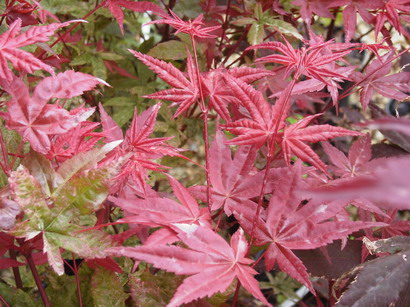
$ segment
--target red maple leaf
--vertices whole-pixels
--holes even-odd
[[[218,292],[224,292],[236,277],[240,281],[242,286],[266,305],[271,306],[261,292],[257,280],[252,276],[258,273],[248,265],[254,261],[246,257],[248,246],[246,239],[241,228],[232,236],[230,245],[219,235],[210,229],[196,225],[182,224],[173,224],[180,240],[189,248],[183,248],[178,246],[156,245],[129,247],[116,247],[105,250],[111,255],[124,256],[151,263],[156,267],[180,275],[189,275],[178,288],[168,306],[178,306],[206,296],[211,296]]]
[[[273,194],[270,200],[265,219],[259,218],[255,233],[255,244],[260,245],[269,244],[264,255],[267,270],[271,270],[276,262],[280,269],[308,287],[314,294],[314,290],[306,269],[302,262],[291,250],[295,249],[313,249],[327,244],[337,239],[343,239],[349,234],[362,228],[384,226],[383,223],[341,221],[331,219],[346,206],[344,202],[333,202],[329,203],[319,202],[310,202],[305,205],[301,205],[302,197],[299,191],[304,185],[302,178],[302,163],[296,163],[293,167],[287,170],[287,174],[283,176],[276,182]],[[240,211],[236,216],[244,229],[250,234],[254,217],[251,211]]]
[[[330,159],[331,163],[335,166],[334,173],[342,178],[348,178],[370,173],[375,164],[380,163],[379,159],[373,160],[373,162],[370,162],[371,158],[371,138],[369,134],[354,142],[351,147],[347,156],[342,152],[328,143],[326,142],[322,143],[323,148]]]
[[[118,189],[122,190],[124,186],[130,179],[134,180],[139,189],[145,192],[145,182],[148,170],[157,171],[162,172],[168,168],[152,161],[165,156],[177,156],[186,159],[187,158],[179,154],[179,150],[164,142],[173,137],[151,138],[148,137],[153,133],[157,115],[159,111],[161,104],[156,104],[139,115],[135,109],[134,117],[130,127],[127,131],[124,140],[118,148],[114,150],[110,159],[114,159],[122,157],[126,158],[116,179],[114,186]],[[103,109],[100,104],[100,110],[104,132],[107,136],[107,141],[123,139],[121,130],[118,126]]]
[[[410,14],[410,4],[408,0],[387,0],[384,4],[383,11],[378,13],[376,16],[375,27],[375,37],[377,38],[378,34],[383,27],[385,22],[388,20],[399,33],[406,33],[406,28],[405,30],[400,21],[400,16],[398,11],[403,11],[406,15]]]
[[[165,226],[170,227],[173,223],[196,224],[202,226],[211,228],[209,212],[208,208],[200,208],[198,204],[185,187],[182,186],[177,180],[170,176],[168,176],[171,185],[175,195],[179,199],[180,203],[168,198],[162,198],[158,196],[154,197],[148,197],[144,199],[137,198],[129,199],[110,197],[111,202],[112,201],[126,212],[128,215],[117,222],[126,223],[132,223],[148,225],[152,227]]]
[[[162,8],[155,4],[151,2],[145,1],[140,1],[136,2],[127,0],[106,0],[102,5],[108,8],[111,13],[115,18],[120,28],[122,34],[124,34],[124,30],[123,26],[124,20],[124,14],[122,8],[126,8],[136,12],[144,13],[148,11],[151,11],[156,14],[162,16],[166,16],[165,12]]]
[[[81,152],[85,152],[90,150],[104,137],[104,133],[92,132],[101,124],[92,122],[83,122],[77,126],[71,129],[67,132],[61,135],[56,136],[52,141],[50,150],[46,156],[50,161],[54,159],[58,162],[63,162]]]
[[[197,101],[199,94],[198,80],[190,53],[188,51],[188,60],[187,64],[189,81],[184,75],[184,74],[171,64],[165,62],[144,54],[129,49],[131,53],[146,65],[162,79],[175,88],[160,91],[156,93],[145,96],[145,97],[153,99],[162,99],[171,101],[179,105],[179,107],[174,115],[175,118],[185,111]]]
[[[202,87],[206,96],[209,97],[209,109],[214,109],[225,121],[230,122],[231,118],[228,108],[229,104],[236,106],[238,103],[237,99],[229,86],[226,84],[224,75],[229,75],[246,83],[251,83],[267,76],[272,75],[272,72],[262,69],[247,67],[237,67],[229,70],[223,69],[216,69],[202,75],[201,76]]]
[[[18,19],[12,23],[7,31],[0,35],[0,78],[4,79],[10,82],[13,80],[13,73],[8,66],[7,61],[11,63],[16,70],[24,72],[32,73],[37,70],[44,70],[52,74],[54,74],[52,67],[46,64],[37,58],[32,54],[19,48],[36,43],[48,41],[51,35],[60,28],[68,25],[73,22],[78,22],[78,20],[71,21],[59,24],[60,23],[55,23],[43,26],[32,26],[26,31],[20,34],[21,28],[21,19]]]
[[[343,16],[345,35],[345,41],[349,43],[354,36],[356,28],[357,18],[357,11],[365,22],[372,23],[374,18],[372,14],[368,10],[375,10],[381,8],[384,4],[382,0],[349,0],[350,3],[344,8],[343,12]]]
[[[28,87],[21,80],[16,78],[9,84],[3,84],[4,89],[12,96],[12,100],[7,103],[8,111],[0,115],[6,120],[6,124],[9,129],[16,130],[22,136],[25,141],[29,141],[33,149],[41,153],[46,154],[51,148],[50,136],[66,133],[81,122],[85,120],[94,112],[94,108],[78,108],[74,111],[70,112],[55,104],[46,103],[53,98],[71,98],[80,95],[85,91],[93,89],[98,84],[107,84],[102,80],[93,76],[78,72],[71,71],[67,71],[54,76],[43,79],[36,87],[31,98]]]
[[[250,117],[222,125],[223,128],[239,136],[227,142],[227,144],[239,145],[254,144],[260,146],[266,143],[273,142],[273,138],[276,138],[276,143],[281,145],[285,161],[289,166],[292,155],[295,155],[304,161],[309,163],[326,173],[326,167],[317,154],[307,145],[303,142],[309,142],[313,143],[340,136],[357,135],[362,135],[360,133],[342,128],[328,125],[324,125],[306,126],[314,119],[322,114],[309,116],[296,123],[286,127],[285,122],[290,105],[289,102],[284,106],[286,96],[289,95],[290,85],[285,89],[274,106],[272,107],[265,101],[261,93],[250,86],[242,82],[231,77],[226,81],[230,86],[243,107],[248,111]]]
[[[329,8],[339,7],[345,5],[348,0],[294,0],[292,3],[293,5],[300,6],[300,14],[303,20],[309,25],[311,24],[311,20],[314,14],[324,17],[333,19],[334,15],[329,12]]]
[[[305,118],[296,123],[291,125],[285,129],[282,142],[282,149],[286,163],[290,165],[292,155],[295,155],[304,161],[309,163],[326,173],[326,165],[322,162],[317,154],[307,145],[303,142],[309,142],[314,143],[336,137],[341,136],[353,136],[362,135],[361,133],[329,125],[316,125],[307,127],[308,124],[315,118],[322,114],[317,114]]]
[[[218,131],[210,149],[210,181],[212,185],[211,191],[212,203],[211,210],[216,210],[222,207],[227,215],[231,215],[236,206],[245,203],[255,209],[257,205],[248,200],[259,195],[263,179],[263,172],[251,172],[253,168],[253,164],[256,157],[256,150],[250,146],[240,146],[235,155],[233,160],[231,156],[231,150],[225,144],[226,141],[223,136],[222,132]],[[207,200],[206,191],[206,186],[192,186],[189,190],[195,197],[203,201]]]
[[[348,48],[352,46],[349,44],[340,44],[329,41],[325,42],[321,41],[312,43],[308,48],[304,47],[300,49],[295,50],[287,40],[285,40],[285,44],[280,42],[268,42],[246,48],[247,50],[260,49],[267,49],[277,51],[283,54],[275,54],[256,59],[256,62],[261,63],[270,63],[270,62],[282,64],[287,67],[287,74],[294,70],[297,80],[301,74],[321,81],[325,84],[327,84],[326,78],[336,78],[347,79],[344,75],[335,71],[335,61],[340,59],[351,52]]]
[[[393,64],[391,60],[395,55],[391,52],[382,57],[374,59],[365,70],[365,75],[358,72],[353,73],[353,79],[357,82],[360,87],[360,103],[365,111],[375,92],[377,92],[382,95],[399,101],[407,98],[409,96],[405,93],[410,92],[410,72],[402,72],[386,76],[391,70]]]
[[[221,26],[204,27],[203,14],[201,14],[193,20],[184,21],[173,12],[170,10],[171,16],[162,16],[164,19],[152,21],[146,24],[168,24],[177,29],[176,35],[181,32],[189,34],[193,37],[206,38],[214,38],[217,36],[209,34],[209,32],[212,32],[221,27]]]

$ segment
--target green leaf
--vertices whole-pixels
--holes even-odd
[[[128,107],[130,108],[123,108],[114,113],[113,118],[114,121],[121,127],[123,126],[131,120],[133,116],[134,108],[132,107]]]
[[[87,53],[83,53],[76,57],[71,60],[70,65],[74,66],[78,66],[83,65],[90,64],[91,61],[93,57],[91,54]]]
[[[103,80],[107,80],[107,69],[101,57],[97,56],[95,56],[91,58],[92,74],[97,77]]]
[[[265,33],[264,29],[264,25],[256,22],[254,23],[253,23],[249,30],[247,37],[249,44],[254,45],[256,45],[262,43]]]
[[[103,103],[104,107],[107,106],[119,107],[130,106],[134,107],[136,99],[129,97],[119,96],[121,97],[116,97],[109,99]]]
[[[0,283],[0,293],[3,299],[11,306],[16,306],[33,307],[37,307],[44,306],[38,301],[34,300],[34,296],[28,293],[27,293],[20,289],[14,289],[5,284],[1,282]]]
[[[42,190],[48,197],[51,196],[52,190],[56,188],[59,180],[59,176],[54,170],[52,166],[50,161],[40,154],[36,153],[36,152],[32,150],[25,158],[22,163],[28,170],[33,177],[40,183]]]
[[[244,25],[252,24],[257,21],[253,18],[245,17],[241,18],[240,18],[234,21],[233,22],[234,26],[235,25],[241,26]]]
[[[291,35],[298,39],[303,40],[303,36],[299,34],[298,30],[291,25],[291,24],[284,21],[283,20],[275,19],[270,18],[268,22],[266,24],[268,27],[285,35]]]
[[[183,280],[182,276],[176,276],[175,274],[163,271],[160,271],[155,275],[146,270],[141,273],[137,273],[130,275],[128,284],[130,288],[131,296],[137,306],[145,306],[149,307],[164,306],[169,302],[178,286]]]
[[[93,169],[80,174],[73,177],[63,185],[63,187],[58,190],[58,193],[53,193],[53,198],[55,206],[58,207],[63,208],[68,205],[76,207],[79,211],[81,215],[89,214],[98,210],[103,202],[109,194],[109,180],[113,177],[116,172],[115,166],[108,166],[106,167],[101,167],[97,169]]]
[[[172,40],[161,43],[158,44],[149,51],[148,55],[152,56],[159,59],[166,60],[179,60],[184,59],[187,57],[186,48],[186,44],[180,41],[175,40]]]
[[[116,307],[125,306],[125,301],[128,297],[128,294],[125,294],[119,278],[114,272],[102,268],[98,268],[94,273],[91,280],[91,284],[92,286],[91,291],[94,302],[94,306],[103,307]]]
[[[98,55],[104,60],[117,61],[125,59],[125,57],[115,53],[107,52],[99,52]]]

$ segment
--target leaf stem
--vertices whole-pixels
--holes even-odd
[[[358,82],[356,82],[347,89],[339,96],[338,101],[339,101],[346,97],[350,95],[352,93],[350,93],[354,87],[358,86],[364,82],[370,77],[377,73],[380,70],[386,65],[390,63],[401,56],[402,55],[410,50],[410,47],[409,47],[404,50],[392,58],[388,60],[374,70],[372,71],[361,80]]]
[[[199,66],[198,62],[197,51],[195,43],[195,39],[193,35],[191,35],[191,41],[194,54],[194,59],[198,85],[200,94],[200,107],[203,114],[204,127],[203,136],[205,147],[205,167],[206,171],[207,189],[207,203],[209,212],[211,215],[211,194],[210,185],[211,183],[209,171],[209,141],[208,128],[209,130],[208,123],[208,109],[205,103],[204,94],[203,95],[202,85],[200,77]]]
[[[39,275],[31,253],[24,256],[26,257],[26,258],[31,271],[36,284],[38,289],[40,293],[41,298],[45,307],[51,307],[51,305],[48,298],[44,288],[43,287],[42,282]]]
[[[63,41],[69,33],[73,31],[81,22],[77,22],[67,30],[64,34],[60,35],[59,36],[50,46],[50,48],[51,48],[56,45],[59,41]],[[92,9],[92,10],[81,18],[83,20],[84,20],[94,13],[105,4],[106,1],[103,1]],[[39,60],[40,59],[46,54],[46,51],[43,50],[38,56]]]
[[[231,4],[231,0],[228,0],[225,13],[225,18],[222,29],[221,41],[220,41],[218,50],[220,51],[222,49],[224,37],[225,36],[228,23],[229,13],[230,8]]]
[[[10,176],[10,169],[6,146],[3,135],[3,131],[1,129],[0,132],[0,143],[2,156],[3,160],[3,163],[0,163],[1,166],[4,172],[7,176]]]
[[[10,307],[10,306],[0,294],[0,301],[4,303],[6,307]]]
[[[291,82],[289,86],[289,90],[285,89],[284,91],[286,95],[280,109],[271,139],[268,139],[268,153],[266,166],[262,186],[260,192],[257,209],[253,220],[251,233],[249,242],[251,246],[253,244],[256,226],[258,217],[259,217],[263,201],[265,187],[266,185],[271,163],[273,160],[274,153],[274,149],[276,144],[276,137],[281,123],[281,119],[286,108],[286,106],[289,102],[291,95],[293,89],[300,75],[299,72],[296,72],[294,77]],[[281,99],[279,98],[277,102]]]
[[[12,269],[15,281],[16,287],[18,289],[22,289],[23,287],[23,285],[20,273],[18,267],[13,267]],[[9,249],[10,260],[11,259],[16,260],[16,255],[17,257],[16,251],[12,249]]]
[[[232,307],[235,307],[237,305],[237,301],[239,293],[240,287],[241,287],[241,283],[238,279],[238,281],[235,291],[232,303]]]

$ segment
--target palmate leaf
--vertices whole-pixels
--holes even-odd
[[[259,195],[263,179],[263,172],[258,172],[250,174],[253,169],[253,164],[257,153],[255,149],[250,146],[240,146],[232,160],[231,149],[225,144],[226,140],[221,131],[217,131],[215,138],[210,149],[210,173],[212,205],[211,209],[216,210],[222,207],[227,215],[231,215],[237,206],[245,203],[251,207],[253,202],[250,199]],[[194,196],[202,201],[206,201],[206,186],[193,186],[188,189]],[[266,191],[270,191],[271,184],[267,184]],[[269,177],[269,183],[274,178]],[[255,203],[252,207],[256,207]]]
[[[408,306],[410,301],[408,295],[410,280],[410,251],[407,251],[387,256],[367,262],[358,266],[340,278],[334,285],[341,284],[346,277],[354,277],[354,281],[349,285],[347,290],[341,296],[335,306],[341,307],[348,306],[390,306],[394,305],[401,306]]]
[[[181,241],[187,245],[189,249],[176,246],[146,246],[109,248],[107,252],[113,255],[129,257],[151,263],[158,268],[181,275],[194,275],[185,279],[179,287],[168,306],[178,306],[206,296],[210,296],[216,293],[225,291],[235,278],[239,279],[244,288],[265,304],[271,306],[260,291],[258,283],[253,276],[257,272],[248,265],[253,261],[245,257],[248,247],[243,231],[239,230],[232,236],[230,245],[220,236],[210,229],[195,225],[181,224],[174,224],[175,228]]]
[[[347,205],[343,201],[325,202],[310,202],[300,207],[303,198],[299,191],[305,184],[302,179],[302,165],[299,161],[291,168],[275,183],[274,192],[270,200],[265,219],[259,217],[255,231],[255,244],[260,245],[269,244],[264,255],[267,270],[271,270],[276,263],[280,269],[298,281],[304,284],[314,293],[313,287],[306,269],[301,260],[293,253],[293,249],[313,249],[330,243],[334,240],[346,238],[348,234],[363,228],[384,226],[384,223],[341,221],[331,219]],[[250,234],[253,227],[253,211],[238,210],[237,218],[242,227]]]
[[[309,142],[314,143],[341,136],[357,136],[362,135],[362,133],[349,130],[342,128],[329,125],[316,125],[307,127],[313,119],[321,115],[320,113],[312,116],[308,116],[296,123],[291,125],[285,129],[282,142],[282,148],[285,160],[288,165],[290,165],[290,159],[293,154],[303,160],[301,161],[307,162],[326,173],[326,165],[322,162],[317,154],[308,146],[303,142]]]
[[[122,8],[126,8],[131,10],[135,12],[145,13],[147,11],[151,11],[158,15],[162,16],[166,15],[165,11],[160,7],[152,2],[146,1],[140,1],[136,2],[127,0],[107,0],[103,2],[103,6],[107,7],[112,14],[115,18],[120,28],[122,34],[124,34],[124,25],[123,27],[124,19],[124,14]]]
[[[171,101],[180,106],[179,107],[174,115],[175,118],[187,110],[196,102],[199,97],[199,85],[192,57],[188,50],[187,51],[188,60],[187,63],[189,81],[184,75],[184,74],[171,64],[133,50],[128,49],[131,53],[146,65],[162,79],[175,88],[160,91],[156,93],[145,96],[145,97],[153,99],[162,99]]]
[[[5,118],[7,128],[15,130],[22,136],[25,141],[29,141],[32,148],[40,153],[45,154],[51,149],[51,145],[50,136],[62,134],[77,126],[80,122],[84,121],[94,112],[94,108],[87,108],[79,107],[70,112],[55,104],[47,104],[51,98],[71,98],[80,95],[85,91],[93,89],[98,84],[107,84],[102,80],[92,76],[78,72],[70,71],[57,74],[56,76],[45,78],[37,85],[31,97],[27,86],[20,79],[14,78],[10,84],[1,84],[4,88],[12,97],[11,101],[7,102],[8,112],[1,116]]]
[[[19,48],[36,43],[48,41],[51,35],[60,28],[68,25],[73,22],[80,22],[77,20],[71,21],[59,24],[55,23],[43,26],[32,26],[26,31],[20,34],[21,28],[21,19],[18,19],[12,23],[7,31],[0,35],[0,78],[11,82],[14,76],[13,73],[8,66],[7,61],[11,63],[16,70],[31,73],[37,70],[44,70],[52,74],[54,74],[53,68],[37,58],[32,54]]]
[[[306,162],[307,162],[326,173],[326,165],[321,161],[319,157],[305,142],[315,143],[321,141],[340,136],[351,136],[362,135],[361,133],[334,126],[326,125],[320,125],[308,126],[312,120],[321,115],[320,113],[313,116],[309,116],[287,127],[285,121],[290,108],[290,104],[287,98],[290,95],[291,85],[287,86],[278,99],[273,107],[269,105],[260,92],[240,80],[227,76],[225,78],[239,102],[248,112],[250,118],[247,118],[221,125],[224,129],[239,136],[227,142],[227,144],[240,145],[246,145],[251,144],[259,146],[268,143],[273,143],[274,138],[279,145],[280,143],[284,156],[285,161],[289,166],[292,155],[294,155]]]
[[[93,274],[91,281],[91,292],[95,306],[110,306],[117,307],[126,306],[125,301],[129,295],[124,292],[120,278],[114,272],[107,270],[103,268],[97,268]]]
[[[50,166],[50,162],[36,154],[31,154],[31,162],[23,162],[32,170],[32,174],[23,164],[10,176],[10,185],[14,198],[25,214],[25,219],[11,229],[12,235],[29,239],[37,235],[42,234],[44,249],[50,264],[58,275],[64,274],[64,266],[60,251],[60,247],[71,251],[82,257],[97,258],[105,258],[104,249],[112,245],[112,241],[107,234],[99,230],[91,230],[84,232],[80,232],[84,228],[76,223],[80,216],[89,214],[99,209],[109,192],[109,180],[113,177],[116,171],[116,164],[107,165],[96,168],[95,164],[104,157],[106,153],[113,149],[118,144],[107,144],[103,148],[94,150],[66,161],[56,173]]]
[[[382,95],[399,101],[406,99],[408,97],[407,92],[410,92],[410,88],[409,84],[410,80],[410,72],[402,72],[386,76],[391,70],[393,65],[392,60],[395,54],[391,52],[383,56],[384,57],[374,59],[366,68],[364,75],[356,71],[353,75],[353,79],[359,84],[361,89],[360,96],[360,101],[363,108],[365,111],[375,92],[377,92]]]
[[[126,213],[126,216],[117,222],[147,225],[153,227],[162,226],[169,227],[166,229],[161,229],[150,236],[150,242],[156,244],[160,241],[173,242],[177,240],[175,232],[169,229],[174,223],[194,224],[199,225],[204,227],[211,228],[211,219],[207,208],[200,208],[198,204],[186,188],[181,185],[177,180],[170,176],[167,176],[174,192],[180,203],[168,198],[154,197],[147,197],[143,199],[138,198],[126,199],[115,197],[108,198]]]

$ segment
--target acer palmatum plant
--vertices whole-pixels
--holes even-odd
[[[399,0],[361,1],[298,1],[157,1],[106,0],[98,2],[69,0],[64,5],[26,0],[1,3],[0,66],[1,107],[0,148],[1,185],[0,218],[0,301],[7,306],[37,305],[108,306],[161,306],[278,305],[289,298],[303,305],[369,306],[410,305],[406,291],[410,282],[409,249],[410,120],[383,113],[384,97],[400,102],[408,99],[409,79],[404,56],[410,49],[407,43],[410,3]],[[296,288],[303,287],[311,294],[298,298]]]

